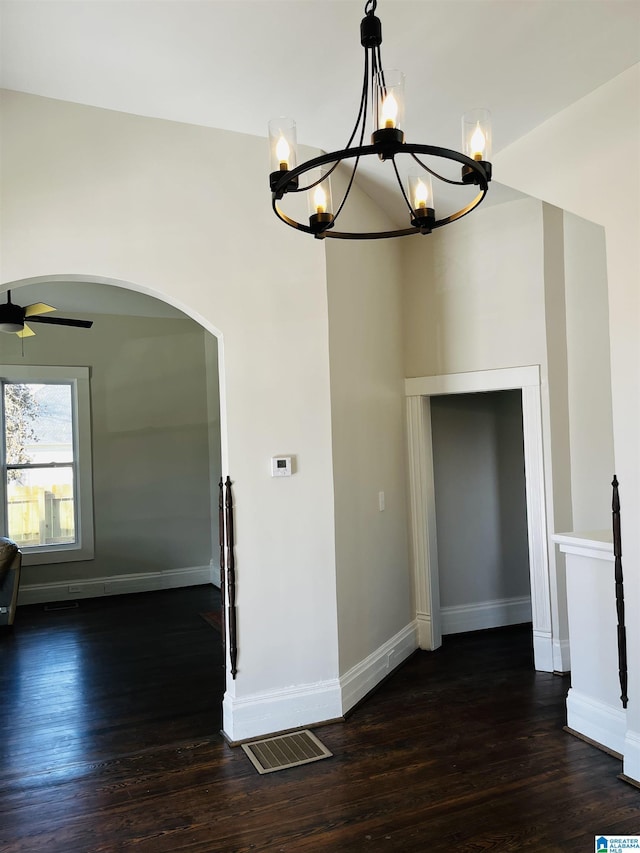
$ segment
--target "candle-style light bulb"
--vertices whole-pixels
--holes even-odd
[[[486,145],[486,139],[478,121],[475,130],[470,140],[470,145],[473,159],[477,161],[482,161]]]
[[[316,213],[320,214],[327,212],[327,197],[323,187],[320,185],[315,188],[313,199],[313,203],[316,209]]]
[[[286,171],[289,169],[290,147],[283,135],[281,134],[276,146],[276,155],[279,162],[280,171]]]
[[[419,180],[414,191],[414,210],[426,209],[429,195],[427,188],[423,181]]]
[[[386,128],[395,128],[397,123],[398,111],[398,103],[393,93],[389,92],[384,98],[381,111],[382,119],[381,125]]]

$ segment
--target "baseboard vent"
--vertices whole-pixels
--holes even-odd
[[[264,774],[294,767],[331,757],[332,753],[323,745],[313,733],[308,730],[303,730],[288,734],[250,742],[241,746],[258,772]]]
[[[44,611],[56,611],[74,609],[79,608],[79,602],[74,600],[75,601],[65,601],[54,603],[49,603],[44,605]]]

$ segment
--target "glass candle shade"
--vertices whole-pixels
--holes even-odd
[[[296,135],[296,127],[294,119],[280,117],[269,121],[269,141],[271,172],[286,171],[292,170],[297,164]]]
[[[471,159],[480,162],[490,162],[492,154],[491,121],[491,113],[485,109],[474,109],[465,113],[462,118],[462,152]]]
[[[323,177],[324,173],[314,173],[314,183],[322,178],[320,182],[310,188],[307,192],[310,228],[314,234],[318,235],[325,231],[333,225],[333,207],[330,176]]]
[[[270,189],[280,200],[286,192],[298,189],[298,177],[294,178],[282,184],[282,177],[297,166],[296,130],[295,120],[288,118],[280,117],[269,122],[269,144],[271,168],[270,175]]]
[[[411,173],[408,178],[408,197],[412,211],[411,222],[415,227],[429,231],[435,222],[435,214],[433,196],[432,180],[430,175],[425,172],[420,173]]]
[[[404,126],[404,111],[405,107],[404,94],[404,75],[399,70],[391,70],[387,71],[380,71],[376,77],[376,103],[375,124],[376,130],[391,129],[402,130]]]

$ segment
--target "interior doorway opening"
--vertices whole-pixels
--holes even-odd
[[[443,636],[531,622],[531,605],[521,391],[516,389],[472,394],[436,396],[431,398],[431,410],[441,626]]]
[[[550,563],[555,553],[548,548],[539,365],[406,379],[409,473],[409,493],[411,548],[419,647],[429,650],[438,648],[442,642],[434,477],[431,408],[431,399],[441,395],[478,393],[509,390],[520,390],[522,397],[523,438],[527,516],[527,531],[533,631],[534,663],[536,670],[550,672],[562,670],[562,665],[554,666],[554,651],[559,644],[552,631],[552,595],[557,595],[557,588],[552,588]]]

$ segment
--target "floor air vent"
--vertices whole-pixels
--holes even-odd
[[[332,753],[307,729],[289,734],[255,741],[242,745],[243,749],[259,773],[263,774],[294,767],[331,757]]]

